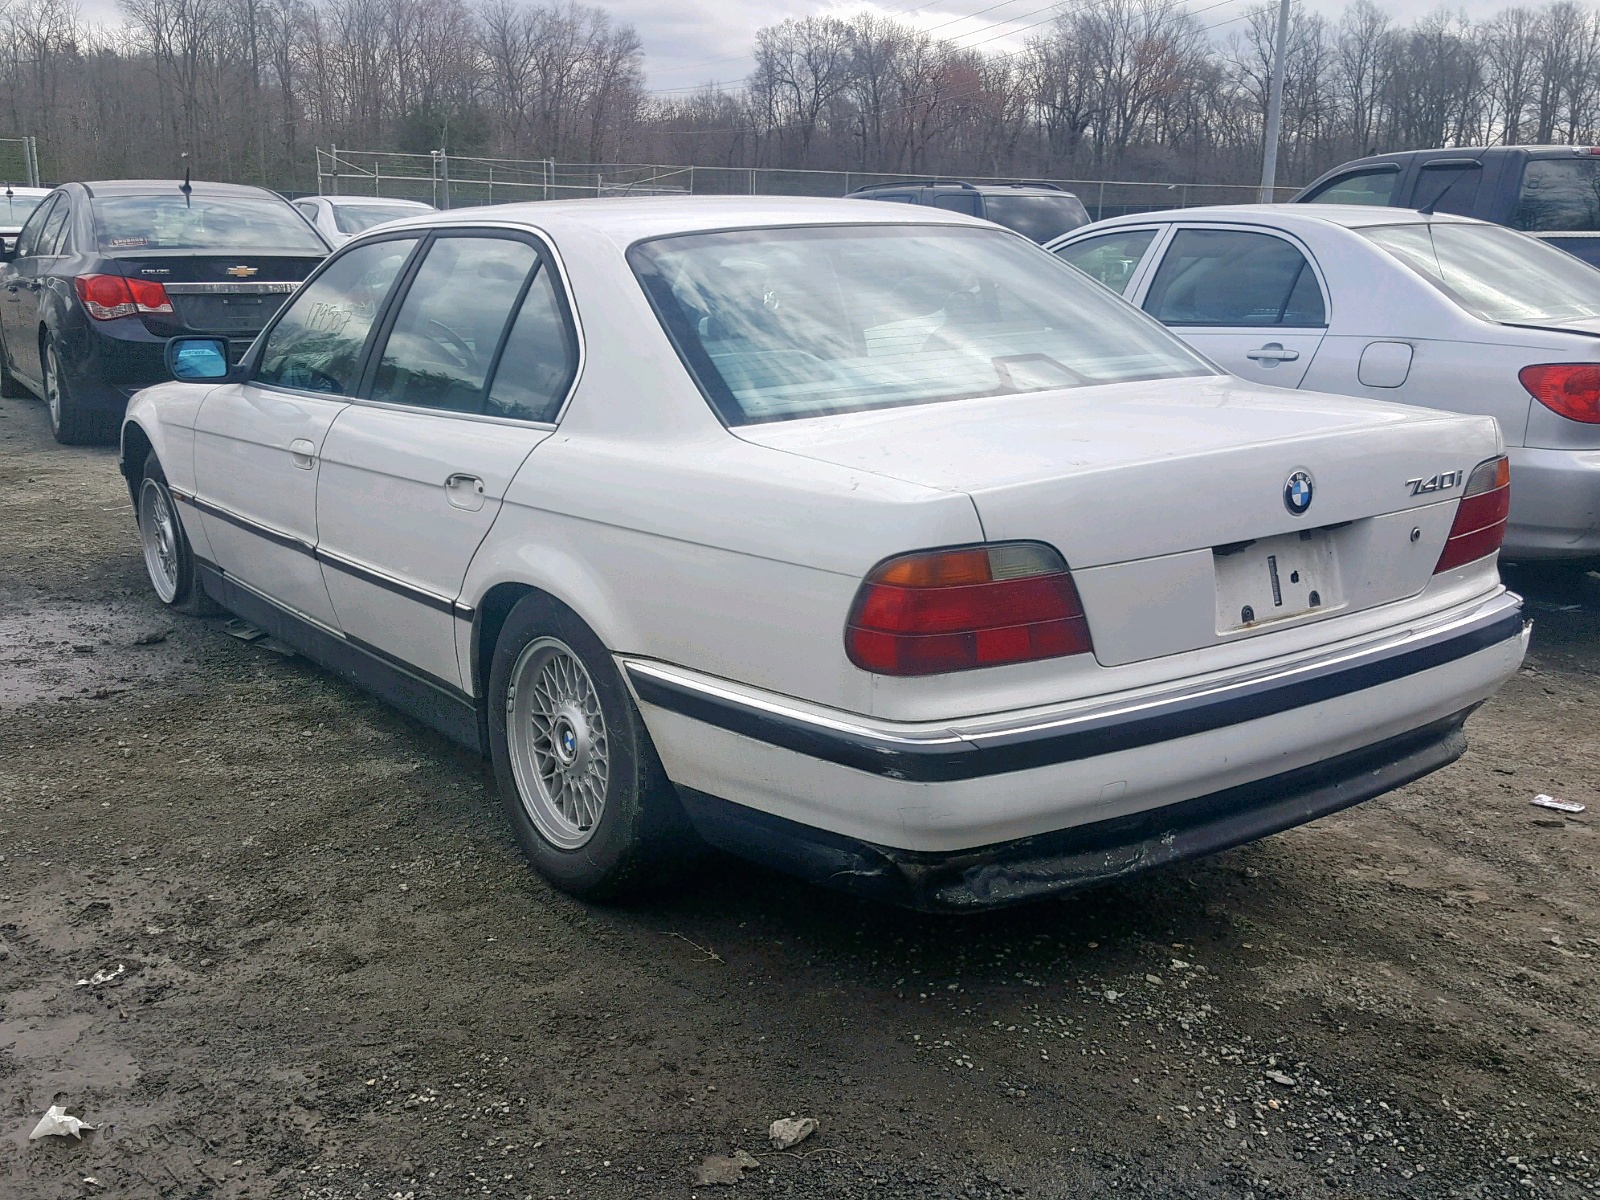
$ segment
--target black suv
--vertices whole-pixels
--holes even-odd
[[[1053,184],[976,184],[960,181],[937,180],[867,185],[853,190],[848,198],[926,205],[982,218],[1012,229],[1041,244],[1090,222],[1087,211],[1077,196]]]
[[[13,248],[0,254],[0,396],[17,397],[32,392],[46,401],[56,440],[70,444],[115,440],[128,397],[139,388],[168,379],[162,357],[168,338],[195,333],[226,337],[238,357],[296,287],[330,251],[326,242],[285,199],[261,188],[201,182],[119,181],[68,184],[54,190],[29,216]]]
[[[1378,155],[1347,162],[1318,178],[1295,197],[1293,202],[1380,205],[1470,216],[1529,233],[1600,267],[1600,147],[1502,146],[1498,147],[1417,150]]]

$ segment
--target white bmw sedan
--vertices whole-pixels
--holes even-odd
[[[219,342],[179,338],[168,352],[176,382],[143,390],[128,407],[121,454],[154,591],[169,606],[222,605],[491,759],[508,814],[532,863],[557,886],[593,899],[618,896],[685,860],[702,841],[826,883],[926,909],[959,909],[1026,899],[1242,843],[1365,800],[1449,763],[1463,751],[1463,722],[1520,664],[1527,630],[1495,567],[1508,499],[1507,462],[1492,419],[1259,387],[1219,372],[1158,325],[1016,234],[951,213],[848,201],[636,199],[543,204],[437,214],[363,235],[330,257],[232,369]]]
[[[1245,380],[1494,416],[1501,427],[1516,480],[1504,553],[1517,561],[1600,558],[1600,271],[1534,237],[1473,219],[1378,207],[1289,204],[1216,207],[1143,214],[1101,222],[1054,241],[1048,248],[1155,316],[1209,358]]]

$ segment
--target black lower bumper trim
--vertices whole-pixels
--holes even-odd
[[[1033,900],[1066,890],[1105,883],[1171,863],[1208,855],[1300,825],[1401,787],[1456,760],[1467,748],[1463,725],[1475,706],[1400,736],[1316,764],[1165,807],[990,846],[947,853],[912,852],[854,840],[688,789],[679,789],[691,821],[707,843],[766,865],[834,888],[924,911],[970,911]]]

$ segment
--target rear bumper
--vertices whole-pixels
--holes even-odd
[[[688,789],[680,790],[686,812],[702,837],[714,846],[811,881],[869,898],[925,911],[969,911],[1024,902],[1071,889],[1102,884],[1151,869],[1219,852],[1320,818],[1402,786],[1453,762],[1467,749],[1463,726],[1470,708],[1403,735],[1321,763],[1171,805],[1000,844],[943,854],[913,852],[857,841]]]
[[[142,388],[169,381],[164,359],[167,338],[150,332],[136,316],[101,322],[84,319],[80,328],[58,333],[63,370],[74,398],[92,408],[121,411],[133,394]],[[230,343],[230,358],[236,361],[253,339],[248,335],[230,334]]]
[[[1511,508],[1502,557],[1512,560],[1600,557],[1600,450],[1567,450],[1514,447],[1507,450],[1512,466]]]
[[[1005,902],[1118,875],[1261,836],[1383,792],[1447,762],[1460,751],[1449,735],[1521,664],[1527,637],[1517,596],[1502,592],[1419,625],[1303,657],[1177,686],[1058,707],[936,724],[896,724],[815,708],[657,663],[625,659],[622,663],[667,771],[708,840],[811,876],[812,853],[780,864],[773,841],[841,847],[917,868],[899,881],[945,879],[935,860],[958,864],[964,878],[985,862],[1064,860],[1056,868],[1027,867],[1028,885],[984,885],[963,901],[926,901],[938,908]],[[1086,851],[1106,859],[1098,871],[1073,858],[1072,843],[1087,831]],[[854,875],[829,869],[827,881],[847,885]],[[1128,854],[1105,858],[1113,834]],[[1277,799],[1252,800],[1258,787]]]

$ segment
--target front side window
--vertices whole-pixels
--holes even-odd
[[[37,255],[43,229],[56,209],[64,207],[65,203],[64,195],[57,195],[32,213],[20,231],[16,248],[16,258]]]
[[[338,256],[291,300],[266,338],[255,380],[259,383],[333,395],[349,395],[356,389],[363,350],[378,313],[418,240],[396,239],[366,244]]]
[[[104,251],[131,250],[275,250],[325,255],[326,245],[288,203],[272,195],[207,195],[202,192],[185,198],[174,185],[170,193],[138,195],[97,195],[92,208],[99,248]]]
[[[1368,227],[1357,231],[1434,285],[1463,309],[1486,320],[1511,324],[1543,324],[1600,317],[1600,272],[1577,258],[1534,239],[1497,226],[1451,222]]]
[[[1213,371],[1178,340],[1146,321],[1116,297],[1010,234],[976,227],[814,226],[667,237],[636,244],[627,256],[686,366],[724,422],[735,425],[979,397],[1050,391],[1104,383],[1209,375]]]
[[[1577,232],[1600,231],[1600,159],[1593,158],[1531,159],[1526,165],[1517,203],[1510,223],[1512,228],[1534,232]]]
[[[1137,229],[1110,233],[1080,241],[1058,248],[1055,252],[1061,259],[1120,294],[1124,292],[1157,233],[1156,229]]]
[[[1315,192],[1303,198],[1301,202],[1379,206],[1391,206],[1400,175],[1397,165],[1341,176],[1325,184]]]
[[[461,412],[482,412],[484,387],[509,318],[538,259],[535,249],[525,241],[486,237],[445,236],[433,242],[401,304],[377,366],[371,393],[373,400]]]
[[[1214,327],[1319,327],[1326,324],[1324,302],[1315,274],[1303,254],[1286,240],[1269,234],[1230,230],[1181,229],[1174,237],[1159,266],[1144,303],[1145,310],[1166,325]]]

